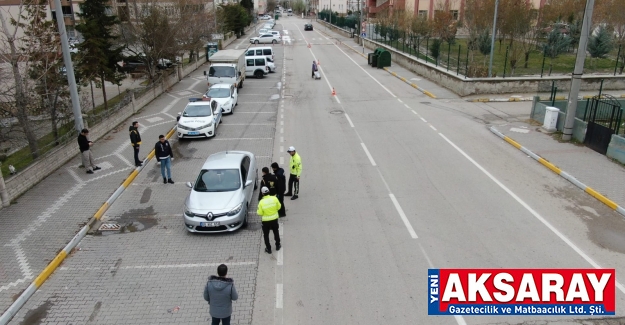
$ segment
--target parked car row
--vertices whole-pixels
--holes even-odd
[[[182,213],[185,229],[192,233],[209,233],[230,232],[245,227],[248,223],[248,214],[258,183],[258,169],[255,154],[245,151],[226,151],[216,153],[209,156],[199,172],[195,181],[186,184],[191,190],[185,201]],[[245,50],[229,50],[219,51],[209,59],[211,63],[207,77],[209,88],[201,98],[191,98],[183,111],[178,116],[177,131],[178,139],[216,136],[217,129],[222,120],[222,114],[233,114],[238,102],[238,92],[247,76],[263,77],[276,69],[274,62],[275,56],[273,47],[251,47]],[[244,62],[245,73],[239,77],[241,62]]]

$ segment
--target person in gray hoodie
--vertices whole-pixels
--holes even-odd
[[[235,287],[233,279],[226,277],[228,268],[225,264],[219,265],[217,270],[218,276],[210,276],[204,290],[204,299],[209,303],[210,307],[209,312],[212,318],[212,325],[219,325],[220,323],[224,325],[230,325],[232,310],[232,301],[236,301],[238,298],[238,294]]]

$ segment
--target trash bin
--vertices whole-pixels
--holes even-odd
[[[390,67],[391,65],[391,56],[390,52],[383,48],[380,48],[376,49],[378,57],[377,60],[377,68]]]
[[[278,20],[279,19],[279,15],[277,14],[275,14],[275,20]]]

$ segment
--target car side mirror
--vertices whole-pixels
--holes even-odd
[[[191,182],[186,182],[186,186],[190,188],[193,188],[193,185],[195,185]]]
[[[247,187],[251,185],[252,185],[253,181],[251,180],[247,180],[245,184],[245,187]]]

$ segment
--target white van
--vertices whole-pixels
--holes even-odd
[[[257,78],[262,78],[269,73],[270,69],[267,64],[267,60],[265,56],[254,56],[245,58],[246,64],[246,71],[245,69],[246,76],[253,76]]]
[[[272,47],[251,47],[246,50],[245,57],[252,56],[264,56],[271,60],[273,62],[275,58],[274,57],[274,52]]]

